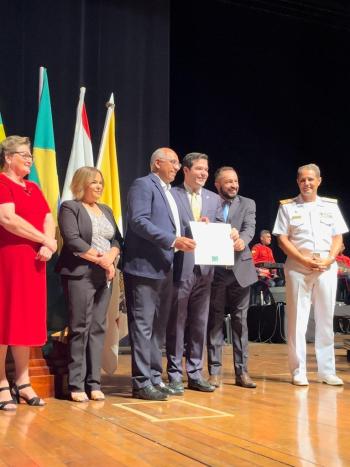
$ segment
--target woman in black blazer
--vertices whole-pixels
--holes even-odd
[[[114,219],[112,211],[108,206],[96,203],[102,194],[104,183],[102,173],[93,167],[82,167],[75,172],[71,185],[74,200],[62,203],[59,213],[58,221],[64,244],[58,260],[56,270],[61,274],[62,282],[69,309],[69,341],[70,361],[68,367],[68,385],[71,400],[78,402],[84,402],[90,400],[103,400],[104,396],[100,387],[101,359],[105,334],[106,313],[111,294],[111,282],[115,274],[115,266],[120,254],[122,238]]]

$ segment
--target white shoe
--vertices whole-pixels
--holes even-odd
[[[292,379],[292,383],[293,385],[302,386],[308,386],[309,384],[308,380],[307,379],[306,375],[294,375]]]
[[[342,386],[344,383],[342,379],[335,375],[327,375],[320,378],[319,381],[326,384],[336,386]]]

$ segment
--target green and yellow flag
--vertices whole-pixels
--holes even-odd
[[[40,187],[49,205],[55,220],[57,224],[57,215],[59,203],[59,186],[56,162],[56,156],[54,135],[48,79],[47,75],[47,71],[44,67],[40,67],[39,88],[39,106],[33,147],[34,163],[28,178],[32,181],[36,182]]]
[[[1,112],[0,115],[0,142],[4,140],[6,137],[5,131],[2,119]]]

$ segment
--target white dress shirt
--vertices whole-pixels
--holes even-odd
[[[287,235],[289,240],[298,250],[303,249],[316,252],[325,252],[330,250],[333,236],[348,232],[347,226],[340,211],[336,201],[332,199],[319,197],[313,202],[305,202],[300,195],[295,198],[280,205],[277,217],[273,231],[273,235]]]
[[[159,179],[168,201],[173,217],[175,223],[176,231],[176,237],[180,237],[181,236],[181,232],[180,221],[178,210],[176,203],[170,191],[171,189],[171,185],[166,183],[155,173],[154,175],[156,175]]]

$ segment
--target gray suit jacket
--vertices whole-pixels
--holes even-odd
[[[57,262],[56,269],[61,275],[74,276],[83,276],[91,263],[80,257],[73,254],[76,253],[83,253],[87,251],[91,248],[92,234],[92,225],[90,217],[83,205],[81,201],[72,200],[63,202],[59,211],[58,221],[64,244]],[[122,238],[114,219],[112,211],[107,205],[99,204],[98,205],[112,225],[114,229],[114,236],[111,242],[111,247],[116,247],[121,248],[122,242]]]
[[[180,219],[186,237],[192,238],[192,235],[190,227],[190,221],[194,221],[193,215],[187,193],[184,184],[176,187],[172,188],[171,192],[175,200],[178,207]],[[210,222],[224,222],[222,211],[222,203],[220,197],[215,193],[204,188],[201,190],[202,206],[201,216],[208,217]],[[179,251],[175,254],[174,263],[174,281],[183,281],[187,279],[191,276],[195,264],[194,259],[194,253],[186,253]],[[208,276],[208,280],[212,279],[214,272],[214,267],[208,266],[200,266],[202,275],[204,276]]]
[[[232,202],[229,211],[227,221],[229,223],[239,231],[240,238],[244,240],[246,246],[244,250],[240,252],[235,252],[235,263],[233,267],[233,271],[237,280],[241,287],[246,287],[254,283],[258,280],[249,245],[255,234],[256,216],[256,206],[254,200],[237,195]]]

